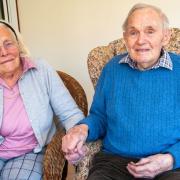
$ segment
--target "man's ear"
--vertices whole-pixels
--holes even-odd
[[[123,41],[126,47],[127,40],[127,35],[125,31],[123,33]],[[128,48],[126,48],[126,49],[127,49]]]
[[[128,51],[127,44],[127,36],[125,30],[123,33],[123,42],[125,46],[127,51]]]
[[[163,33],[164,33],[163,39],[163,43],[162,41],[163,46],[165,46],[169,43],[171,36],[171,31],[169,29],[165,29]]]
[[[124,42],[126,39],[126,32],[124,30],[123,35]]]

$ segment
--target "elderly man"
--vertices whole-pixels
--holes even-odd
[[[168,20],[165,14],[158,8],[150,5],[142,4],[136,4],[130,11],[123,25],[124,38],[128,53],[116,56],[105,66],[99,79],[89,116],[81,121],[78,125],[71,129],[63,139],[63,150],[66,154],[67,160],[72,163],[76,162],[84,156],[86,152],[84,143],[87,141],[93,141],[99,138],[103,139],[103,146],[101,152],[97,153],[93,160],[89,175],[88,180],[108,180],[112,179],[119,180],[128,180],[138,178],[162,180],[171,180],[180,179],[180,96],[180,56],[166,51],[162,48],[169,42],[170,34],[168,27]]]

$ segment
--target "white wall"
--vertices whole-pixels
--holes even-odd
[[[139,1],[135,0],[18,0],[18,5],[21,31],[28,46],[33,56],[38,57],[44,57],[55,69],[65,71],[77,79],[81,84],[85,90],[87,95],[90,104],[93,94],[93,87],[88,74],[86,62],[87,56],[90,50],[96,46],[108,44],[109,42],[118,38],[122,35],[121,25],[130,8]],[[180,27],[180,14],[179,10],[180,4],[179,0],[169,1],[171,0],[144,0],[143,2],[159,6],[168,16],[172,27]]]

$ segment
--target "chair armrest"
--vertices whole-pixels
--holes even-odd
[[[87,146],[89,150],[88,151],[87,155],[80,161],[76,167],[76,175],[75,179],[78,180],[86,180],[88,175],[90,166],[91,166],[92,160],[95,154],[100,151],[102,145],[102,141],[100,140],[97,141],[88,143],[87,142]]]
[[[65,131],[61,128],[58,128],[58,129],[53,137],[51,141],[47,146],[47,148],[44,156],[43,169],[43,179],[45,180],[47,180],[54,179],[52,180],[61,179],[63,170],[64,169],[65,161],[64,155],[61,149],[62,142],[61,140],[64,135],[65,135]]]
[[[57,179],[66,178],[67,177],[62,177],[65,164],[66,161],[63,153],[61,149],[62,143],[62,138],[65,134],[65,132],[61,127],[57,129],[57,131],[53,137],[51,141],[48,145],[44,156],[43,169],[43,179],[47,180],[51,180],[51,179],[55,180]],[[82,87],[78,81],[76,79],[69,75],[63,72],[59,71],[57,71],[58,75],[60,76],[64,83],[67,88],[79,107],[83,112],[86,117],[87,115],[88,109],[88,105],[86,95]],[[56,125],[58,125],[56,122],[56,118],[55,121]]]

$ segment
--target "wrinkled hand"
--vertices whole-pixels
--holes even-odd
[[[157,175],[161,173],[172,169],[173,167],[173,163],[174,161],[172,155],[168,154],[155,154],[157,155],[153,155],[146,158],[143,158],[139,161],[137,163],[131,162],[127,165],[127,168],[130,173],[131,174],[136,178],[153,178]]]
[[[70,129],[67,133],[62,139],[62,150],[65,154],[65,158],[67,159],[69,163],[74,164],[75,164],[84,157],[87,152],[87,148],[86,145],[83,144],[85,143],[88,133],[88,126],[84,124],[80,124],[82,125],[78,125]]]

